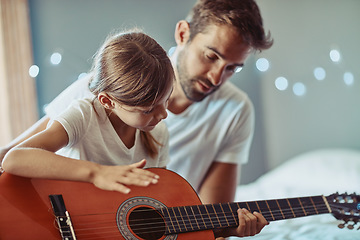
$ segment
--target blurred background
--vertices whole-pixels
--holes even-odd
[[[274,41],[272,49],[250,56],[241,72],[235,74],[230,81],[248,93],[254,104],[256,111],[256,127],[248,165],[243,166],[240,183],[245,184],[253,181],[270,170],[291,158],[309,151],[326,148],[344,148],[360,150],[360,49],[359,45],[360,33],[360,0],[305,0],[301,1],[289,0],[257,0],[262,14],[266,31],[270,31]],[[195,0],[104,0],[28,0],[29,27],[31,31],[32,63],[29,72],[35,82],[37,118],[44,116],[43,107],[69,85],[90,69],[93,55],[108,34],[115,29],[139,27],[154,38],[167,50],[176,45],[173,37],[176,22],[185,18]]]

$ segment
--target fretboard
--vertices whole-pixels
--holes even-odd
[[[167,208],[160,209],[166,222],[166,234],[174,234],[195,231],[207,230],[211,229],[233,227],[237,226],[239,222],[237,211],[240,208],[245,208],[252,212],[256,211],[262,214],[268,222],[301,217],[329,213],[331,211],[328,206],[326,198],[321,195],[319,196],[268,200],[245,202],[241,202],[214,204],[188,206]]]

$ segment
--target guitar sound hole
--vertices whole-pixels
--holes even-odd
[[[157,211],[151,208],[145,207],[140,207],[133,210],[129,215],[129,224],[132,231],[138,236],[143,239],[148,240],[155,240],[160,239],[164,235],[165,231],[165,223],[163,218],[161,214]]]

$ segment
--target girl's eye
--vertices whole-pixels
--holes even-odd
[[[143,114],[148,114],[152,113],[153,109],[148,110],[144,111],[143,110]]]
[[[216,55],[212,55],[206,54],[206,56],[205,54],[206,58],[212,61],[214,61],[218,58],[217,57]]]

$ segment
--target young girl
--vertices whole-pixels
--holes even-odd
[[[152,38],[139,31],[119,33],[109,37],[97,52],[90,75],[89,89],[96,97],[76,101],[63,113],[53,118],[46,129],[11,150],[5,157],[3,167],[6,172],[26,177],[32,177],[90,182],[102,189],[119,191],[125,193],[130,191],[128,185],[145,186],[157,182],[158,176],[142,168],[147,167],[165,167],[168,160],[168,133],[164,123],[159,122],[167,116],[166,109],[175,78],[171,63],[162,47]]]

